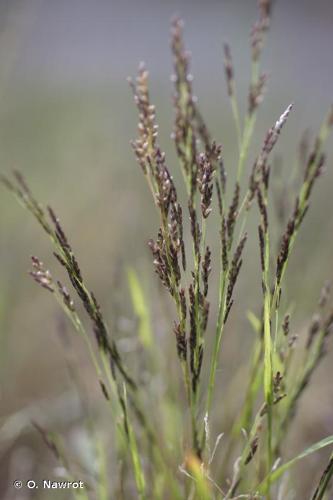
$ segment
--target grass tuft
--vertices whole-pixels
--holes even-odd
[[[136,316],[137,336],[141,351],[136,354],[151,361],[139,369],[122,350],[115,331],[110,329],[95,294],[91,291],[62,223],[52,208],[43,208],[20,173],[1,177],[2,183],[35,219],[50,240],[54,257],[66,273],[66,284],[55,278],[37,257],[32,257],[31,278],[52,295],[86,345],[103,402],[110,413],[116,438],[113,452],[114,460],[121,465],[117,488],[114,481],[108,482],[106,448],[99,442],[103,473],[96,489],[104,499],[110,490],[112,497],[149,499],[183,498],[194,499],[279,498],[279,482],[294,465],[311,454],[333,444],[332,435],[315,443],[288,461],[288,432],[297,422],[297,407],[325,353],[333,328],[333,310],[328,283],[323,287],[316,312],[310,321],[304,345],[298,345],[292,312],[294,300],[286,293],[289,262],[311,202],[313,191],[323,173],[326,160],[324,149],[333,125],[333,107],[329,112],[311,146],[308,136],[299,146],[300,172],[292,180],[297,190],[283,206],[292,208],[287,218],[274,214],[276,195],[272,157],[278,141],[282,144],[290,113],[298,113],[290,103],[265,134],[261,148],[253,162],[249,153],[268,82],[266,74],[261,71],[261,56],[271,23],[272,1],[261,0],[250,38],[251,68],[245,111],[241,112],[236,89],[235,67],[229,44],[224,44],[224,63],[227,88],[236,135],[234,176],[226,177],[232,167],[225,164],[225,146],[213,139],[194,94],[190,55],[185,47],[182,20],[174,17],[171,27],[171,47],[173,62],[173,97],[174,123],[172,136],[179,164],[180,182],[161,147],[155,106],[151,100],[147,68],[141,63],[136,77],[129,80],[138,114],[137,138],[131,142],[133,151],[149,190],[158,222],[154,237],[148,240],[153,269],[173,310],[168,314],[168,329],[174,345],[174,355],[179,367],[179,386],[171,387],[170,362],[165,357],[155,332],[156,324],[150,301],[146,295],[139,274],[130,266],[127,272],[128,300]],[[244,311],[253,330],[252,352],[248,353],[249,367],[247,380],[243,381],[243,403],[234,415],[231,429],[223,419],[219,421],[215,439],[217,417],[231,409],[233,393],[221,390],[224,373],[220,371],[220,355],[228,339],[225,334],[238,294],[239,276],[253,265],[246,251],[249,238],[258,239],[257,258],[260,268],[255,285],[263,290],[258,312]],[[35,424],[46,445],[70,473],[71,465],[62,449],[39,424]],[[314,500],[323,499],[333,472],[331,458],[313,495]],[[257,231],[248,222],[250,212],[256,223]],[[218,276],[218,289],[214,290],[212,275]],[[124,470],[132,475],[124,480]],[[217,258],[214,250],[218,244]]]

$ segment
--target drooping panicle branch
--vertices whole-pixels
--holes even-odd
[[[255,113],[259,106],[263,101],[266,88],[267,80],[267,74],[261,74],[257,81],[251,84],[250,87],[248,99],[248,112],[249,118]]]
[[[139,164],[145,174],[153,175],[154,163],[157,147],[157,141],[158,127],[155,121],[156,116],[155,111],[155,106],[151,104],[148,87],[148,72],[143,63],[141,63],[139,69],[135,82],[131,79],[128,79],[134,95],[134,99],[139,112],[138,137],[135,141],[132,141],[132,146]]]
[[[199,138],[203,141],[204,145],[210,144],[210,135],[197,107],[197,99],[194,95],[192,85],[193,77],[190,71],[190,54],[185,48],[183,40],[183,24],[182,20],[176,17],[172,22],[171,33],[171,45],[174,61],[174,73],[172,77],[175,89],[174,97],[175,117],[173,136],[178,157],[180,162],[188,193],[193,197],[196,189],[197,173],[198,166],[197,162],[198,150],[198,142]]]
[[[242,264],[242,256],[246,241],[247,241],[247,233],[245,233],[238,244],[235,250],[231,263],[229,275],[228,280],[228,285],[226,299],[226,307],[227,305],[226,313],[224,318],[224,322],[226,322],[231,307],[233,302],[232,300],[233,292]]]
[[[49,291],[53,293],[54,291],[54,285],[52,277],[50,271],[45,269],[43,264],[37,257],[33,256],[31,258],[33,270],[29,273],[36,282],[41,286]]]
[[[270,22],[272,9],[272,0],[259,0],[258,4],[259,10],[259,18],[252,28],[250,37],[251,39],[252,61],[256,63],[259,59],[262,51],[265,36],[270,26]]]
[[[203,153],[199,156],[198,169],[198,189],[201,196],[201,209],[203,218],[205,219],[208,217],[212,210],[211,206],[213,190],[213,180],[215,173],[215,165],[213,161],[210,161],[209,157]]]
[[[224,63],[225,75],[227,86],[227,91],[230,98],[234,95],[234,69],[232,60],[231,51],[229,44],[225,43],[223,47],[224,49]]]
[[[228,213],[226,224],[227,231],[228,237],[228,243],[229,249],[230,249],[232,242],[233,235],[236,222],[238,213],[239,200],[240,194],[240,187],[238,182],[236,182],[234,192],[233,198],[229,208]]]

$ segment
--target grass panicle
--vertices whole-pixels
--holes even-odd
[[[65,272],[66,279],[59,281],[37,257],[32,257],[30,274],[34,281],[54,297],[85,344],[106,406],[111,412],[115,435],[114,454],[116,461],[122,464],[117,488],[111,493],[132,499],[134,488],[139,499],[250,499],[277,499],[281,479],[288,481],[286,473],[303,458],[333,444],[332,435],[320,440],[290,459],[288,433],[297,422],[299,404],[326,352],[333,329],[333,309],[329,282],[325,283],[314,314],[308,319],[306,335],[298,328],[294,313],[297,297],[290,297],[288,282],[290,260],[312,200],[313,192],[329,161],[326,157],[325,146],[333,125],[333,106],[312,143],[308,131],[297,146],[297,169],[284,176],[274,155],[283,144],[291,113],[297,118],[297,110],[289,104],[267,131],[257,154],[252,157],[252,143],[268,80],[261,68],[261,59],[271,22],[273,1],[259,0],[258,17],[251,31],[249,43],[251,68],[244,112],[238,100],[236,74],[237,65],[228,42],[224,44],[224,67],[227,91],[235,128],[235,145],[214,139],[200,110],[191,71],[191,57],[184,44],[184,23],[176,16],[171,23],[172,78],[174,123],[172,137],[179,165],[174,165],[161,148],[156,108],[150,97],[148,70],[141,62],[136,77],[129,80],[138,114],[137,137],[130,143],[152,198],[152,208],[158,216],[154,236],[147,241],[153,268],[162,289],[162,301],[167,298],[168,323],[167,329],[174,344],[175,362],[179,368],[179,386],[171,387],[171,382],[178,374],[163,350],[155,333],[156,321],[152,301],[136,270],[128,267],[127,280],[131,310],[135,315],[139,348],[136,352],[137,361],[143,355],[146,369],[128,359],[114,331],[110,329],[94,292],[90,290],[65,230],[54,210],[42,208],[19,171],[1,178],[3,184],[33,216],[51,241],[54,256]],[[248,375],[244,377],[245,367],[239,365],[239,373],[229,382],[220,368],[222,352],[230,334],[237,338],[237,327],[227,331],[236,301],[240,276],[253,265],[247,246],[250,239],[257,239],[257,274],[251,285],[261,291],[258,312],[237,310],[237,314],[247,317],[252,343],[248,353]],[[58,442],[37,423],[37,428],[47,446],[72,477],[71,466]],[[326,499],[333,468],[332,456],[313,490],[313,500]],[[105,443],[99,443],[102,479],[97,490],[106,499],[112,482],[107,486],[107,456]],[[243,403],[233,411],[234,382],[241,373]],[[228,147],[234,155],[234,166],[226,163]],[[234,411],[231,426],[224,416]],[[241,343],[247,332],[242,328]],[[132,477],[124,477],[129,469]]]

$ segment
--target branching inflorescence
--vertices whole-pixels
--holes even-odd
[[[265,93],[268,76],[259,69],[262,51],[271,20],[272,1],[259,0],[259,17],[250,34],[251,72],[246,109],[243,120],[238,105],[234,65],[230,45],[224,44],[224,64],[227,89],[236,130],[238,155],[234,172],[227,181],[223,147],[213,139],[199,110],[190,69],[190,56],[183,44],[183,22],[178,17],[172,21],[171,39],[174,73],[172,77],[174,114],[173,139],[185,187],[176,184],[165,154],[160,148],[155,106],[151,101],[148,86],[148,73],[144,64],[140,65],[137,77],[129,80],[139,115],[138,136],[132,143],[135,156],[147,181],[159,218],[156,238],[148,241],[155,271],[174,305],[174,316],[170,328],[174,333],[177,354],[183,377],[192,437],[185,436],[184,464],[179,468],[185,477],[175,479],[168,452],[161,452],[161,445],[142,403],[142,388],[126,365],[115,338],[111,335],[97,299],[85,283],[77,260],[58,218],[50,207],[45,211],[34,197],[22,176],[15,171],[13,180],[2,176],[2,182],[32,214],[52,241],[55,257],[68,274],[69,287],[56,280],[37,257],[32,257],[32,278],[55,297],[75,328],[84,338],[103,393],[116,417],[122,417],[121,433],[130,451],[137,490],[140,498],[169,498],[169,488],[165,496],[163,487],[171,486],[174,498],[270,498],[275,484],[286,470],[303,457],[333,442],[332,436],[319,442],[289,462],[279,465],[286,434],[295,418],[298,402],[324,354],[333,325],[333,312],[329,302],[330,288],[327,283],[322,291],[317,312],[311,320],[301,366],[297,365],[294,354],[297,338],[293,328],[290,302],[284,296],[286,274],[290,257],[298,234],[309,207],[314,186],[323,172],[325,160],[324,146],[333,124],[332,107],[311,148],[302,140],[300,148],[301,175],[298,189],[292,194],[290,218],[280,217],[283,226],[276,249],[273,242],[276,237],[272,220],[271,199],[274,195],[272,154],[292,110],[290,104],[264,136],[262,146],[250,169],[249,152],[259,109]],[[222,434],[217,439],[212,454],[210,450],[210,427],[214,410],[215,383],[224,332],[236,295],[236,285],[243,265],[246,243],[252,227],[247,225],[249,211],[257,205],[260,278],[257,283],[262,289],[262,302],[259,316],[251,312],[248,316],[255,333],[244,402],[234,420],[223,454],[223,464],[220,476],[213,481],[210,470]],[[93,346],[74,301],[79,300],[90,320],[97,348]],[[331,459],[312,498],[322,498],[333,470]],[[218,277],[218,291],[215,301],[211,283],[212,269]],[[137,427],[141,429],[141,439],[149,445],[139,455]],[[208,241],[212,233],[219,244],[218,259],[214,257],[213,244]],[[147,469],[154,472],[151,487],[146,482]],[[219,395],[222,407],[227,407],[229,401]]]

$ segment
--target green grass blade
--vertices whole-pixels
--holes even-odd
[[[145,494],[146,485],[144,472],[142,466],[136,438],[134,430],[128,417],[127,406],[127,396],[125,383],[123,388],[124,392],[124,399],[125,409],[124,407],[126,421],[127,425],[127,433],[129,450],[131,457],[132,461],[135,480],[139,499],[142,500],[146,500],[146,492]]]
[[[153,343],[153,337],[151,327],[149,308],[148,308],[144,292],[137,275],[134,269],[128,267],[127,271],[128,283],[131,296],[132,303],[134,311],[139,321],[139,326],[138,333],[140,341],[144,347],[151,348]]]
[[[333,474],[333,453],[330,457],[330,458],[329,462],[321,477],[319,484],[312,498],[312,500],[321,500],[323,499],[331,478]]]
[[[202,465],[196,456],[192,455],[188,457],[188,468],[195,482],[195,489],[198,499],[203,500],[211,500],[212,496],[210,485],[206,479]]]
[[[247,311],[247,318],[253,329],[255,333],[259,334],[261,330],[262,326],[262,322],[261,321],[251,310]]]
[[[98,500],[108,500],[109,496],[108,485],[107,459],[106,455],[106,451],[100,438],[96,436],[96,447],[98,455],[99,469],[98,493]]]
[[[265,478],[260,484],[258,489],[260,493],[261,492],[265,491],[268,481],[271,484],[275,482],[288,470],[299,461],[304,458],[313,453],[329,445],[333,444],[333,435],[332,435],[314,444],[292,459],[279,467],[273,472],[265,477]]]

